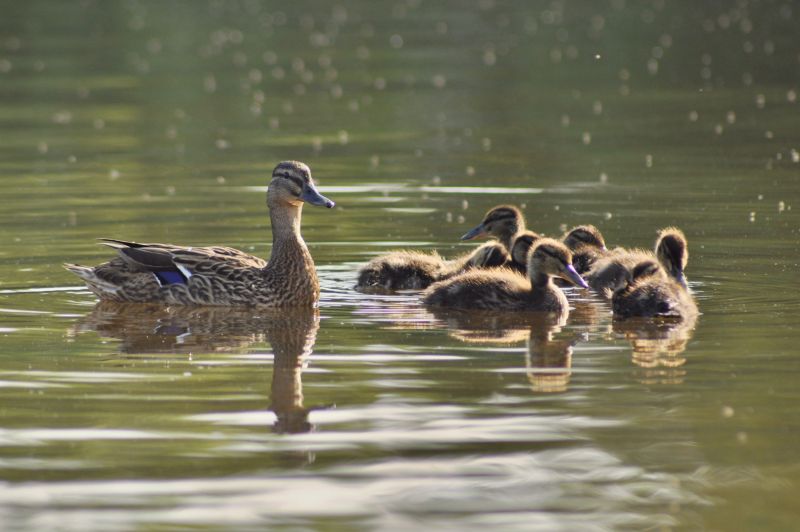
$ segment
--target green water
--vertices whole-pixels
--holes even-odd
[[[797,292],[800,192],[798,4],[771,2],[457,2],[432,3],[406,2],[3,2],[0,37],[0,525],[4,529],[112,530],[186,528],[609,530],[614,529],[788,530],[796,527],[800,490]],[[569,291],[573,312],[561,326],[533,316],[433,314],[420,306],[416,294],[366,295],[352,291],[358,264],[395,247],[436,249],[448,256],[470,249],[456,239],[498,202],[522,205],[530,228],[551,235],[579,222],[598,225],[610,245],[651,247],[658,228],[676,224],[690,239],[689,280],[703,315],[684,329],[612,322],[608,305],[588,293]],[[307,161],[335,210],[305,208],[302,229],[318,267],[323,293],[318,313],[96,305],[96,301],[60,263],[99,263],[111,256],[95,237],[200,245],[225,244],[267,257],[271,240],[263,195],[272,166],[284,158]]]

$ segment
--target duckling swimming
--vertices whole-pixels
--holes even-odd
[[[514,237],[518,233],[525,230],[525,222],[524,217],[519,209],[511,205],[500,205],[492,208],[488,211],[480,224],[469,231],[462,236],[460,240],[469,240],[484,236],[491,236],[497,239],[507,250],[511,249]]]
[[[511,238],[520,228],[524,229],[524,219],[520,211],[514,207],[502,205],[494,208],[489,211],[480,225],[463,236],[461,240],[468,240],[483,235],[494,237],[500,242],[490,241],[468,254],[451,261],[444,260],[437,252],[425,253],[413,251],[397,251],[376,257],[359,269],[357,283],[355,288],[361,290],[378,288],[387,290],[424,289],[434,282],[448,278],[470,269],[503,266],[510,262],[509,254]]]
[[[273,237],[272,253],[269,262],[232,248],[222,247],[186,247],[168,244],[144,244],[103,238],[105,244],[117,250],[119,256],[94,268],[65,263],[66,268],[83,279],[91,291],[104,300],[135,302],[155,302],[183,305],[265,306],[269,307],[316,306],[319,296],[320,288],[313,260],[300,233],[300,222],[303,203],[331,208],[335,204],[317,191],[307,164],[295,161],[285,161],[278,164],[273,171],[267,194]]]
[[[611,250],[603,257],[597,260],[586,275],[586,279],[592,288],[605,296],[610,297],[613,291],[629,282],[634,267],[643,262],[649,260],[661,265],[663,273],[667,274],[682,286],[686,287],[686,280],[683,272],[688,260],[688,248],[685,236],[679,229],[671,227],[660,230],[655,247],[655,254],[649,251],[637,249],[628,250],[620,248]]]
[[[529,254],[527,271],[528,279],[509,269],[474,270],[432,285],[423,294],[423,302],[428,305],[470,309],[501,310],[525,310],[564,313],[568,312],[568,304],[565,294],[551,281],[554,276],[566,279],[581,287],[588,287],[585,282],[571,264],[572,259],[571,252],[561,242],[547,238],[541,238],[535,244]]]
[[[696,304],[686,287],[673,275],[665,273],[660,265],[652,260],[645,260],[636,265],[631,271],[626,285],[614,291],[612,298],[612,310],[615,316],[620,318],[639,317],[671,317],[687,319],[697,316],[698,310]]]
[[[578,273],[583,274],[589,271],[592,265],[608,252],[603,235],[595,226],[586,224],[574,227],[562,238],[562,242],[570,249],[573,254],[573,265]]]
[[[527,266],[529,251],[535,242],[543,237],[539,234],[529,230],[525,230],[515,235],[511,249],[510,255],[511,259],[508,264],[508,267],[524,275],[527,271]]]

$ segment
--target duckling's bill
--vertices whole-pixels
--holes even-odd
[[[462,236],[461,236],[460,240],[471,240],[478,237],[486,235],[486,230],[483,223],[481,224],[466,233]]]
[[[590,287],[586,282],[575,269],[571,264],[570,264],[565,267],[561,277],[566,280],[580,287],[585,288],[585,289]]]

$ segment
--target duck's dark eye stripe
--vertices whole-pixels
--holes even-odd
[[[566,267],[568,265],[565,259],[562,257],[551,252],[547,249],[543,248],[537,248],[537,250],[553,258],[562,264],[562,266]]]
[[[287,173],[283,172],[285,173],[276,174],[280,177],[286,178],[287,179],[291,181],[295,184],[300,188],[302,189],[304,187],[304,183],[302,179],[292,174]]]

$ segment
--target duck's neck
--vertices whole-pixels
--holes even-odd
[[[530,277],[532,289],[533,293],[534,292],[540,291],[556,285],[553,284],[550,276],[542,272],[534,270],[530,273]]]
[[[518,224],[504,229],[502,233],[498,235],[498,239],[506,248],[510,254],[515,236],[519,233],[525,231],[524,224]]]
[[[319,287],[313,260],[301,235],[300,230],[302,205],[276,204],[270,203],[270,215],[273,238],[273,245],[270,259],[265,269],[278,273],[285,273],[288,279],[305,280],[310,286]]]

